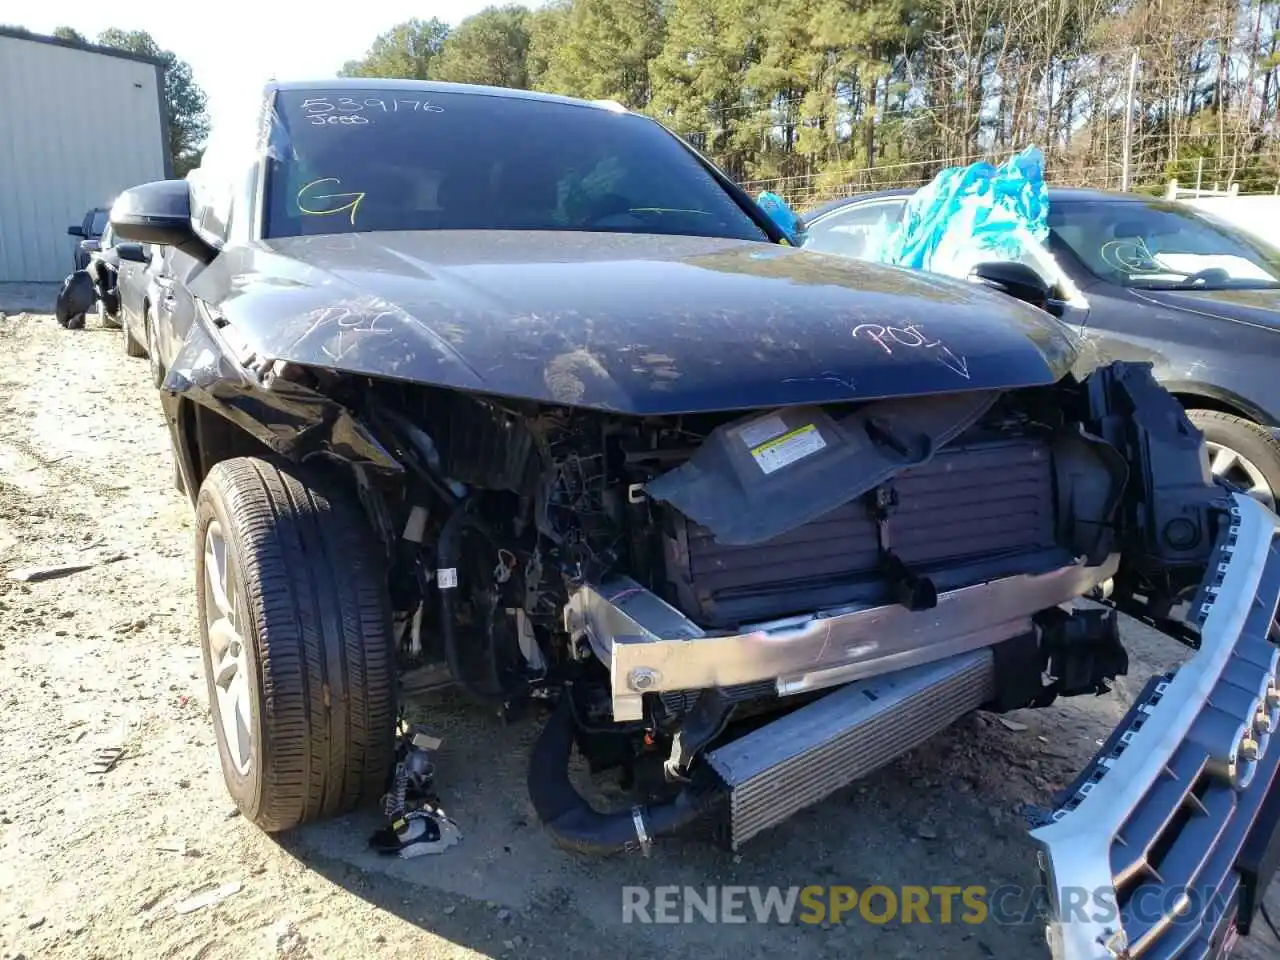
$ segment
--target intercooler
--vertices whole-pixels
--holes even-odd
[[[887,550],[915,573],[961,563],[1041,551],[1054,546],[1054,494],[1052,457],[1048,443],[1031,437],[956,444],[942,450],[926,463],[897,475],[891,481],[813,521],[763,543],[746,546],[719,545],[708,530],[670,510],[664,542],[668,600],[703,626],[718,627],[846,602],[876,600],[875,590],[883,588],[882,560]]]
[[[846,685],[836,691],[706,754],[707,762],[729,790],[729,838],[734,850],[758,833],[786,819],[916,747],[994,697],[994,657],[988,648],[933,663]]]

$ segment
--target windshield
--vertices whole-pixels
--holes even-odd
[[[90,229],[90,236],[96,237],[101,236],[108,223],[109,217],[109,211],[104,209],[93,210]]]
[[[647,118],[603,109],[523,98],[403,89],[280,91],[276,101],[271,135],[265,237],[277,237],[346,232],[452,229],[574,230],[724,237],[768,241],[768,235],[673,134]]]
[[[1209,215],[1175,202],[1152,201],[1148,203],[1090,201],[1050,204],[1049,223],[1054,239],[1070,250],[1094,276],[1122,286],[1144,289],[1220,290],[1280,287],[1280,252],[1259,239]]]

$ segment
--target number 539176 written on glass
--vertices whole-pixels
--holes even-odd
[[[346,122],[370,122],[369,114],[420,113],[444,113],[444,108],[427,100],[418,98],[360,98],[343,97],[339,98],[313,98],[302,101],[301,110],[309,117],[322,117],[326,123],[337,118],[358,118]]]

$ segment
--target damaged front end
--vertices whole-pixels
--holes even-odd
[[[164,398],[187,491],[232,442],[251,442],[294,460],[329,459],[346,471],[385,547],[405,685],[459,684],[477,700],[509,713],[544,702],[551,713],[529,763],[529,790],[540,819],[564,846],[595,852],[639,848],[704,818],[734,847],[909,750],[971,711],[1047,706],[1060,696],[1103,693],[1128,667],[1115,613],[1132,614],[1197,650],[1188,667],[1154,685],[1051,825],[1038,833],[1053,888],[1111,889],[1122,902],[1111,925],[1055,925],[1062,958],[1121,956],[1114,944],[1157,942],[1123,914],[1130,888],[1233,868],[1276,771],[1268,739],[1279,709],[1273,624],[1280,583],[1267,580],[1275,517],[1213,482],[1197,431],[1145,365],[1116,364],[1046,386],[716,413],[624,415],[256,360],[212,324],[196,328],[167,378]],[[618,769],[637,795],[632,808],[596,811],[571,785],[566,769],[575,747],[595,771]],[[1169,826],[1199,866],[1175,874],[1151,844]]]

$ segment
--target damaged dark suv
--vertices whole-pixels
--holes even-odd
[[[1211,476],[1201,436],[1146,365],[1092,365],[1077,339],[1051,314],[984,286],[794,249],[739,187],[659,123],[610,104],[447,84],[355,80],[269,86],[253,150],[238,156],[213,144],[198,175],[126,191],[110,217],[120,237],[167,246],[186,331],[161,387],[179,476],[197,511],[196,580],[202,642],[225,782],[244,815],[272,832],[340,813],[405,787],[397,734],[399,685],[419,671],[440,671],[482,703],[548,714],[529,766],[530,797],[545,827],[565,846],[594,853],[639,848],[700,821],[734,847],[921,742],[969,711],[1046,706],[1060,696],[1102,693],[1127,667],[1116,611],[1131,613],[1197,651],[1177,673],[1156,678],[1036,836],[1057,912],[1048,934],[1058,957],[1217,955],[1249,924],[1273,868],[1280,700],[1275,618],[1280,581],[1274,514]],[[575,746],[598,771],[617,767],[646,792],[629,810],[595,811],[571,787],[566,768]],[[1005,290],[1047,304],[1048,294],[1010,281]]]

